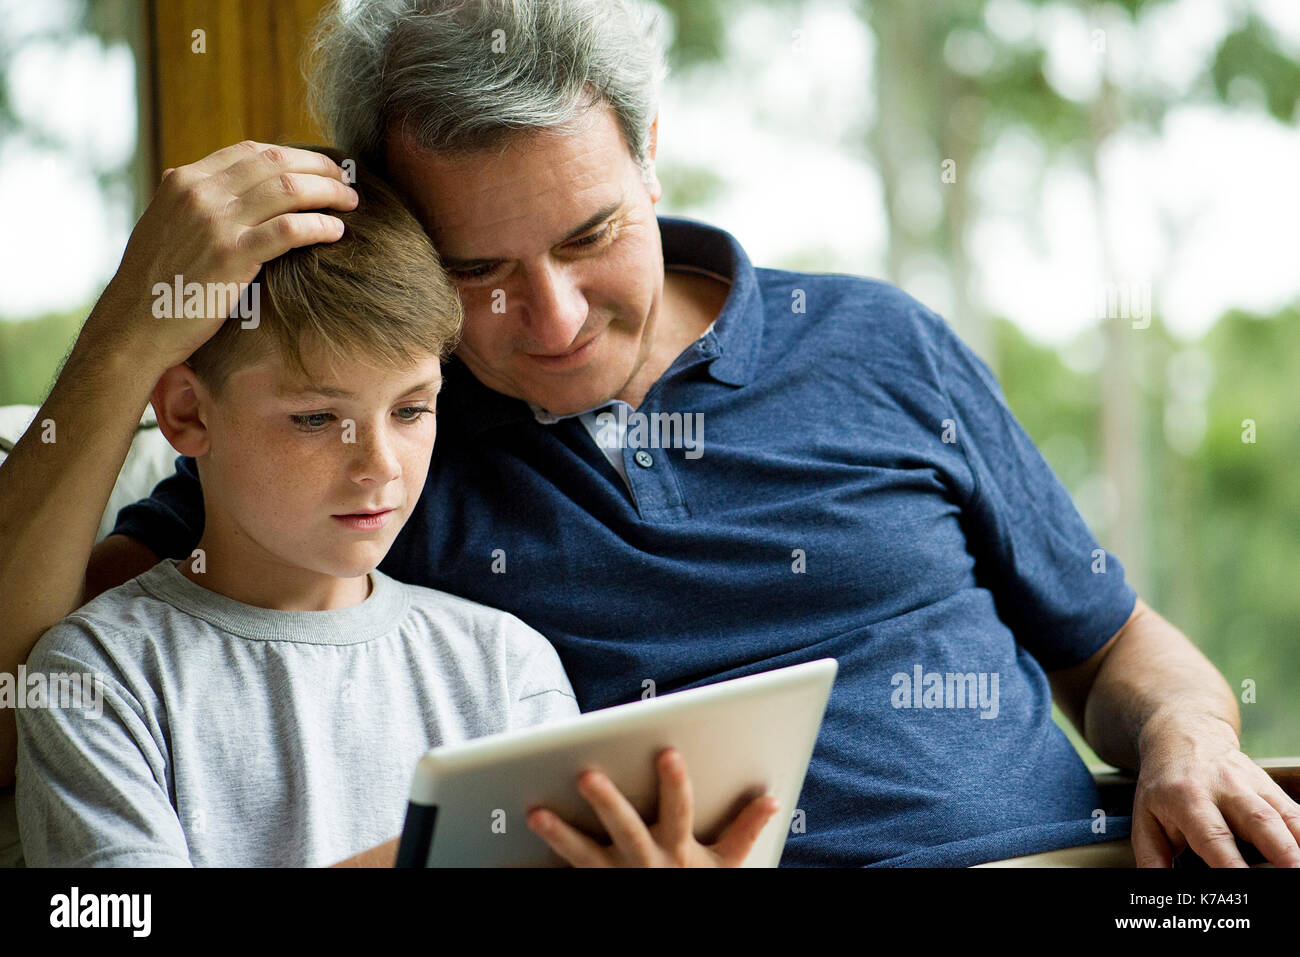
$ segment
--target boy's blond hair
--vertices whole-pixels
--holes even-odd
[[[324,347],[328,353],[400,367],[434,354],[444,359],[458,343],[463,317],[461,302],[422,226],[409,211],[395,189],[370,170],[358,166],[351,184],[358,194],[358,205],[352,212],[327,211],[345,222],[344,234],[337,241],[296,248],[264,264],[254,282],[260,283],[258,325],[243,329],[245,321],[235,314],[186,361],[213,394],[219,397],[229,377],[235,370],[267,357],[273,344],[289,369],[308,379],[301,352],[308,341]],[[330,157],[342,166],[348,158],[335,148],[301,145]]]

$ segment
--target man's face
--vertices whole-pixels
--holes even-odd
[[[481,382],[500,393],[528,400],[558,415],[587,409],[619,394],[648,357],[657,326],[663,287],[663,258],[654,206],[662,191],[654,176],[646,183],[623,138],[612,110],[602,103],[582,117],[580,131],[569,136],[549,131],[520,134],[502,151],[490,150],[456,158],[414,150],[399,136],[389,143],[390,173],[405,190],[457,286],[466,315],[463,336],[457,355]]]
[[[232,373],[218,402],[199,392],[200,407],[207,429],[208,449],[197,461],[211,521],[220,522],[223,541],[236,544],[251,567],[261,566],[265,574],[303,569],[338,578],[355,578],[378,566],[421,495],[436,434],[435,403],[441,380],[439,359],[430,356],[404,369],[381,368],[359,361],[326,358],[320,351],[306,350],[303,358],[312,379],[312,386],[288,373],[278,355]],[[340,516],[389,508],[388,514],[367,520]],[[332,395],[315,389],[346,391],[347,395]]]

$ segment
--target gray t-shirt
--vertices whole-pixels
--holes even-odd
[[[399,835],[416,762],[427,748],[574,715],[580,710],[557,654],[544,637],[508,613],[436,590],[400,583],[378,571],[371,572],[372,592],[359,606],[327,611],[277,611],[242,604],[189,581],[168,558],[136,578],[99,596],[48,630],[27,661],[27,684],[34,687],[33,674],[86,674],[79,702],[47,676],[49,706],[20,708],[16,795],[21,836],[28,866],[325,866]]]

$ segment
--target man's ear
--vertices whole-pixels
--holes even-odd
[[[154,386],[150,399],[161,431],[175,450],[185,456],[196,457],[206,454],[210,447],[210,438],[207,424],[204,420],[211,407],[208,393],[191,368],[183,363],[167,369]]]
[[[657,148],[657,133],[658,113],[648,130],[648,142],[646,154],[646,163],[643,173],[643,177],[649,190],[652,204],[658,202],[662,195],[662,187],[657,177],[654,164]]]

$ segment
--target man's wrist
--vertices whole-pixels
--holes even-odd
[[[1153,712],[1144,723],[1139,733],[1138,744],[1139,761],[1150,749],[1179,741],[1191,746],[1209,739],[1220,738],[1239,750],[1240,740],[1236,728],[1225,718],[1220,715],[1202,710],[1192,711],[1175,707],[1162,707]]]
[[[137,336],[125,334],[122,330],[130,327],[120,321],[115,322],[105,320],[114,305],[105,299],[100,302],[88,318],[68,358],[65,369],[83,379],[103,378],[112,388],[119,389],[126,383],[133,382],[147,394],[165,371],[175,363],[157,355],[158,344],[145,335],[144,325],[152,316],[134,320],[142,333]]]

